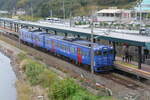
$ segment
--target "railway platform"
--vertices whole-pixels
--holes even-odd
[[[19,35],[17,31],[16,33],[15,31],[8,28],[6,28],[0,27],[0,32],[3,32],[4,34],[4,32],[13,34],[14,35],[18,36]]]
[[[134,61],[132,61],[129,63],[123,62],[121,58],[120,57],[116,57],[116,60],[114,64],[116,69],[118,69],[124,71],[128,73],[133,74],[146,79],[150,80],[150,65],[142,64],[142,65],[141,69],[138,69],[138,63]]]
[[[150,72],[150,65],[144,64],[142,64],[141,70],[145,71]],[[138,68],[138,63],[134,61],[130,61],[132,62],[126,63],[130,66],[131,64],[131,67]],[[123,62],[121,57],[116,57],[116,61],[119,61],[125,63],[127,62]]]

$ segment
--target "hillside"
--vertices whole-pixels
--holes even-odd
[[[57,16],[62,17],[63,15],[63,1],[64,1],[64,4],[66,16],[69,16],[71,11],[72,13],[72,15],[87,15],[91,13],[93,9],[94,10],[98,10],[102,8],[105,8],[109,6],[117,6],[121,8],[129,8],[136,4],[136,1],[138,1],[138,0],[0,0],[0,9],[6,9],[10,11],[15,8],[17,9],[21,8],[25,9],[28,13],[29,15],[31,12],[31,5],[33,9],[33,12],[34,16],[38,16],[43,17],[49,16],[51,11],[52,11],[54,16]]]

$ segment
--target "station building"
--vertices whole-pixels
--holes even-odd
[[[150,16],[150,10],[141,10],[143,11],[137,10],[133,10],[123,9],[119,9],[116,7],[111,7],[107,9],[103,9],[101,10],[96,12],[96,18],[98,22],[115,22],[121,24],[129,24],[133,22],[134,21],[139,21],[140,17],[140,12],[142,15],[142,20],[144,21],[149,19],[150,18],[149,14]]]
[[[97,12],[96,13],[97,17],[97,21],[102,22],[114,22],[124,20],[130,21],[132,18],[132,12],[131,14],[132,11],[131,10],[119,9],[115,7],[111,7],[107,9],[103,9]]]

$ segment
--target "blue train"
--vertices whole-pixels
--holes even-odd
[[[90,65],[91,63],[91,58],[90,53],[91,47],[89,46],[93,44],[92,43],[88,41],[82,39],[76,38],[72,38],[61,36],[53,35],[43,32],[39,30],[30,30],[25,28],[21,28],[23,29],[20,29],[20,39],[23,41],[42,48],[47,49],[47,50],[55,53],[66,57],[76,62],[81,64]],[[110,46],[104,45],[100,45],[96,43],[93,43],[94,47],[93,49],[94,53],[94,68],[93,68],[95,72],[98,72],[107,71],[111,69],[113,65],[114,57],[113,48]]]

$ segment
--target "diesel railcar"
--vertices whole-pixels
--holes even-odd
[[[20,39],[25,42],[32,44],[45,49],[49,51],[57,54],[60,55],[64,56],[80,64],[90,65],[91,63],[91,45],[93,45],[94,59],[94,68],[93,68],[95,72],[98,72],[107,71],[111,69],[113,65],[114,57],[113,51],[113,47],[105,45],[101,45],[96,43],[93,43],[89,41],[77,38],[71,37],[71,38],[63,36],[51,35],[47,33],[35,30],[33,31],[28,30],[30,29],[24,29],[24,28],[20,30]]]

